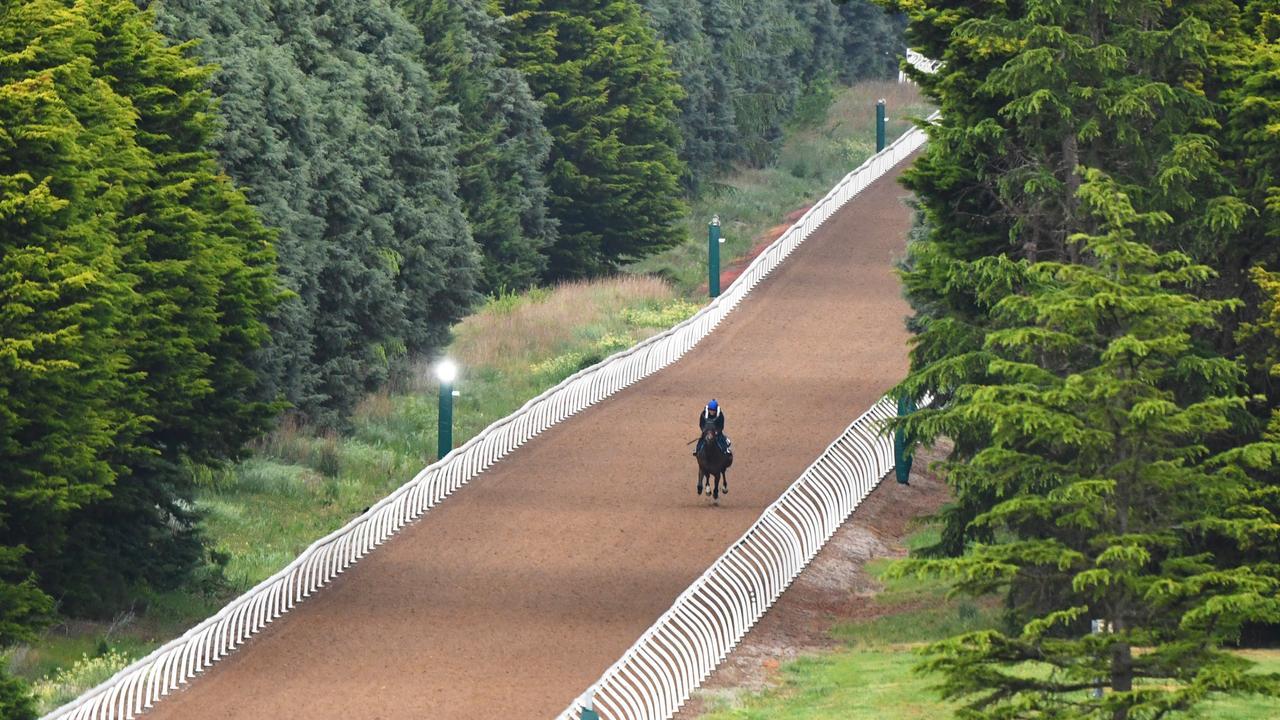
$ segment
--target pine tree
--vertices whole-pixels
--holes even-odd
[[[524,289],[536,282],[546,268],[546,248],[555,240],[555,226],[546,213],[547,189],[542,172],[552,143],[541,121],[541,111],[520,71],[501,66],[500,38],[506,31],[499,19],[489,13],[482,0],[399,0],[408,18],[420,29],[426,41],[423,60],[435,80],[440,99],[457,107],[460,126],[458,153],[459,196],[463,203],[473,237],[485,253],[479,289],[484,293]]]
[[[1280,622],[1274,598],[1280,587],[1280,564],[1257,557],[1257,550],[1274,546],[1279,526],[1270,492],[1242,470],[1231,455],[1211,456],[1214,438],[1230,430],[1244,406],[1238,365],[1198,346],[1194,336],[1213,325],[1235,302],[1195,296],[1213,271],[1178,252],[1157,252],[1139,237],[1173,223],[1168,212],[1137,212],[1123,187],[1095,169],[1083,172],[1078,212],[1098,220],[1099,234],[1076,233],[1064,241],[1077,247],[1080,263],[1017,261],[1005,269],[1013,289],[994,305],[982,347],[954,360],[985,367],[983,381],[959,383],[945,407],[921,411],[909,422],[922,436],[963,435],[978,426],[987,440],[971,458],[945,464],[948,481],[961,492],[996,498],[971,520],[988,531],[988,541],[971,545],[959,558],[910,561],[898,571],[936,573],[952,578],[957,589],[979,595],[1000,590],[1037,602],[1014,606],[1014,630],[970,632],[932,645],[926,668],[942,675],[944,695],[965,702],[957,716],[978,718],[1149,717],[1187,710],[1219,692],[1280,694],[1280,675],[1244,674],[1249,662],[1223,650],[1249,622]],[[1090,620],[1102,620],[1106,633],[1089,633]],[[1088,694],[1094,686],[1108,690],[1099,698]],[[975,273],[992,259],[973,261]]]
[[[545,105],[544,121],[554,141],[548,173],[551,214],[559,223],[560,237],[550,249],[549,278],[592,276],[671,245],[678,239],[675,222],[684,212],[678,181],[684,169],[677,155],[680,141],[676,105],[681,93],[668,59],[634,0],[503,0],[502,5],[511,27],[506,54],[509,64],[524,72],[537,99]]]
[[[260,362],[272,393],[288,400],[304,417],[324,424],[340,424],[360,396],[380,386],[409,353],[430,353],[445,342],[449,326],[473,304],[480,256],[456,192],[457,113],[441,105],[424,63],[421,34],[385,0],[321,2],[272,0],[248,5],[229,1],[164,0],[156,5],[162,28],[173,38],[200,41],[196,51],[220,68],[211,81],[224,128],[216,143],[219,159],[230,175],[249,189],[249,198],[279,235],[276,243],[282,280],[292,295],[271,319],[272,343]]]
[[[1212,22],[1235,16],[1232,4],[1210,1],[1184,4],[1130,3],[1108,13],[1100,2],[1034,3],[1024,6],[943,2],[889,4],[910,14],[909,38],[919,50],[946,63],[937,75],[916,75],[942,109],[942,123],[929,128],[930,146],[906,177],[906,185],[917,193],[931,229],[928,239],[909,248],[914,269],[903,278],[916,303],[935,308],[935,317],[921,319],[913,351],[913,368],[933,367],[930,391],[945,397],[955,383],[980,382],[986,365],[957,360],[981,348],[991,308],[1013,289],[1006,259],[1074,261],[1076,249],[1065,240],[1073,233],[1095,230],[1094,220],[1077,212],[1082,167],[1106,171],[1139,206],[1170,213],[1174,225],[1140,239],[1159,249],[1185,249],[1202,262],[1222,252],[1224,240],[1249,216],[1248,207],[1234,195],[1219,143],[1205,131],[1219,121],[1204,79],[1214,65],[1214,46],[1220,40]],[[940,552],[959,553],[970,534],[984,535],[968,521],[994,498],[961,493],[948,511]],[[956,439],[957,458],[973,454],[986,440],[979,431]]]

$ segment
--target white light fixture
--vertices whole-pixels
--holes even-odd
[[[451,360],[446,358],[437,363],[435,367],[435,372],[439,382],[447,384],[451,383],[457,378],[458,369],[457,365]]]

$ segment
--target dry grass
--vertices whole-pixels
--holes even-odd
[[[822,127],[828,130],[836,129],[846,124],[869,125],[874,121],[872,99],[886,99],[887,113],[891,121],[904,119],[899,109],[922,106],[926,103],[917,85],[906,83],[900,84],[894,81],[860,83],[857,87],[857,92],[838,94]]]
[[[526,358],[554,356],[577,338],[579,328],[597,324],[620,313],[623,309],[639,305],[665,303],[676,296],[669,284],[658,278],[628,275],[562,284],[552,289],[515,298],[508,296],[493,298],[485,306],[456,326],[452,353],[464,366],[503,368],[516,361],[527,362]]]

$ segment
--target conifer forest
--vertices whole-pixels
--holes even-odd
[[[302,427],[327,440],[349,433],[362,402],[408,386],[479,311],[569,284],[646,275],[645,263],[689,241],[692,210],[727,187],[717,178],[773,167],[794,130],[824,117],[837,89],[906,76],[937,116],[911,118],[928,139],[899,181],[915,221],[896,267],[910,316],[880,319],[910,332],[910,371],[890,393],[919,406],[886,424],[912,450],[946,447],[932,470],[945,480],[949,499],[924,522],[932,535],[884,574],[884,582],[931,582],[992,610],[990,623],[932,637],[915,651],[933,693],[955,718],[1147,720],[1196,716],[1220,698],[1280,698],[1280,667],[1255,667],[1240,648],[1280,648],[1280,0],[0,0],[0,720],[31,720],[47,710],[5,653],[37,643],[50,627],[142,613],[157,593],[177,591],[220,602],[230,595],[196,495],[198,480],[252,458],[272,433]],[[596,354],[570,355],[558,379],[632,344],[604,334]],[[674,325],[697,308],[653,302],[657,328]],[[937,63],[929,71],[903,62],[907,48]]]

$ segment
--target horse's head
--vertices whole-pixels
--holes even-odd
[[[718,433],[717,429],[713,426],[709,426],[704,428],[702,437],[704,441],[709,442],[713,441],[717,437]]]

